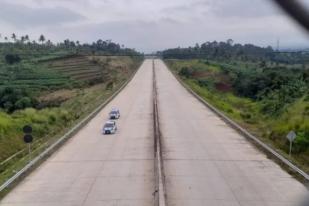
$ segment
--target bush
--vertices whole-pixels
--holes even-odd
[[[36,106],[36,100],[33,98],[32,98],[30,94],[27,90],[23,89],[16,89],[8,87],[5,88],[1,89],[0,90],[0,108],[2,108],[11,113],[12,112],[19,109],[23,109],[28,107],[32,107]]]
[[[202,79],[203,80],[198,80],[198,85],[201,87],[207,87],[208,89],[212,89],[213,88],[214,82],[210,80]]]
[[[5,59],[6,63],[10,64],[19,63],[21,61],[21,57],[20,59],[19,55],[15,54],[7,54],[6,56],[5,54]]]
[[[14,105],[15,109],[23,109],[29,107],[33,106],[32,105],[32,102],[30,98],[28,97],[22,97],[22,98],[16,101]]]
[[[309,101],[309,94],[308,92],[304,100],[305,101]]]
[[[243,119],[248,120],[246,119],[251,119],[251,117],[252,117],[250,113],[245,113],[241,112],[240,115]]]
[[[187,78],[188,78],[192,77],[193,71],[194,70],[187,67],[182,67],[180,71],[179,70],[179,75],[183,76]]]
[[[108,90],[112,90],[114,86],[114,82],[112,81],[111,81],[107,83],[106,88]]]
[[[22,109],[29,107],[35,107],[37,104],[37,102],[26,89],[17,89],[9,87],[4,88],[0,89],[0,108],[2,108],[6,110],[8,112],[14,112],[15,110]]]
[[[308,150],[309,146],[309,133],[304,132],[300,132],[299,134],[298,132],[296,139],[295,138],[294,143],[293,152],[295,153],[299,153],[306,152]]]

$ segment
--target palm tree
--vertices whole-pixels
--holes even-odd
[[[21,36],[21,43],[24,43],[25,41],[25,37],[23,36]]]
[[[43,43],[42,44],[44,43],[45,39],[44,35],[42,33],[39,38],[39,41]]]
[[[13,33],[11,37],[14,41],[15,43],[17,38],[17,37],[15,33]]]
[[[29,35],[25,35],[25,41],[29,41],[30,39],[29,40]]]
[[[46,44],[49,48],[50,47],[54,44],[50,41],[52,40],[47,40]]]
[[[69,48],[70,44],[70,40],[69,39],[65,39],[64,42],[65,47],[68,48]]]

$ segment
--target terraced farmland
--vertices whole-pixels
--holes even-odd
[[[28,88],[32,90],[36,90],[53,89],[53,90],[63,88],[69,85],[74,83],[74,81],[64,75],[54,72],[48,69],[36,66],[30,65],[32,66],[10,67],[0,68],[0,88],[8,88],[6,87],[15,88],[19,88],[23,89]]]
[[[56,71],[64,75],[73,79],[74,80],[90,82],[99,82],[103,81],[103,77],[104,75],[107,71],[102,68],[104,67],[100,65],[86,56],[76,56],[78,57],[63,58],[63,59],[48,61],[44,63],[46,67],[54,71]]]

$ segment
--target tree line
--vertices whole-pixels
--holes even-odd
[[[158,55],[162,56],[165,59],[187,59],[200,58],[214,60],[227,60],[250,61],[255,62],[262,61],[270,61],[274,62],[291,64],[300,63],[309,63],[309,52],[282,52],[274,50],[271,46],[263,47],[258,46],[251,44],[244,44],[234,43],[233,39],[229,39],[225,42],[219,42],[215,41],[211,42],[206,42],[201,45],[197,44],[193,47],[183,48],[173,48],[158,52]]]
[[[26,54],[27,50],[31,50],[33,53],[36,50],[43,49],[46,51],[47,49],[54,50],[62,50],[71,51],[72,53],[83,54],[99,54],[97,55],[104,54],[112,54],[117,55],[115,54],[126,55],[141,55],[135,49],[127,48],[123,45],[116,43],[111,40],[106,40],[98,39],[97,41],[90,43],[82,43],[78,40],[74,41],[69,39],[65,39],[64,41],[55,43],[45,37],[42,33],[37,40],[31,40],[28,34],[19,37],[14,33],[12,33],[11,37],[3,36],[0,33],[0,42],[3,41],[0,44],[0,49],[4,50],[7,48],[8,51],[17,50],[22,53],[24,51]]]

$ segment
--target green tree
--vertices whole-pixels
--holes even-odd
[[[17,39],[17,37],[15,33],[14,32],[11,37],[12,38],[15,43]]]
[[[20,59],[19,55],[15,54],[7,54],[6,56],[5,54],[5,59],[6,63],[10,64],[19,63],[21,61],[21,57]]]
[[[21,36],[21,43],[23,43],[27,40],[25,40],[25,36]]]
[[[39,38],[39,42],[41,42],[43,44],[45,41],[45,37],[42,33]]]
[[[14,105],[14,109],[22,109],[27,108],[32,106],[32,102],[30,98],[28,97],[22,97],[22,98],[16,101]]]
[[[25,41],[29,41],[30,40],[29,35],[25,35],[24,38],[25,36]]]

